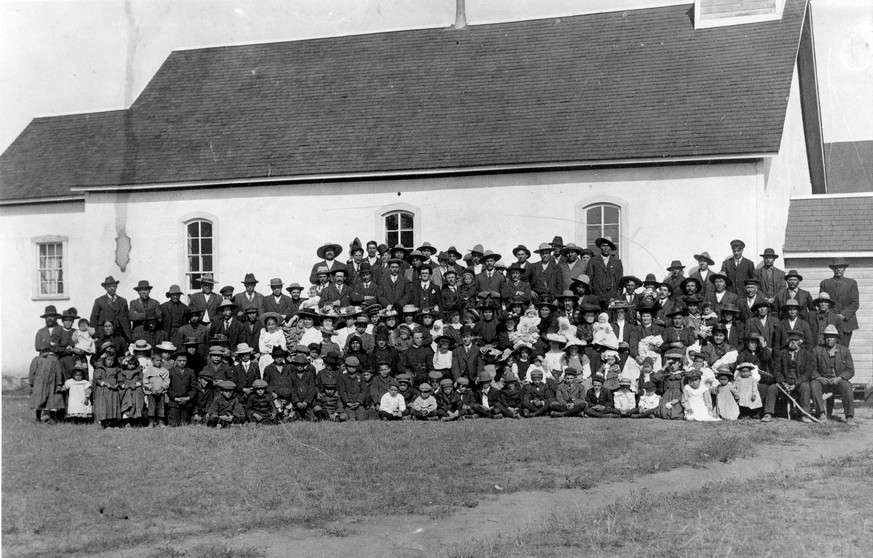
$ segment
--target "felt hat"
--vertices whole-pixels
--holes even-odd
[[[819,293],[818,297],[813,300],[813,304],[816,305],[820,303],[821,302],[828,302],[832,304],[833,304],[833,300],[827,292],[822,292],[820,293]]]
[[[281,288],[284,284],[281,278],[272,278],[269,283],[270,288],[277,287]]]
[[[353,254],[358,251],[364,252],[364,248],[359,238],[355,237],[349,246],[349,254]]]
[[[452,348],[454,344],[454,339],[446,334],[442,334],[434,338],[434,342],[438,345],[439,345],[441,341],[448,341],[449,343],[449,348]]]
[[[144,339],[137,339],[134,343],[130,345],[131,352],[136,351],[148,351],[152,348],[150,344]]]
[[[595,245],[599,248],[604,244],[608,244],[612,250],[616,250],[617,248],[616,244],[615,244],[610,236],[604,236],[606,237],[599,238],[595,240]]]
[[[170,297],[174,295],[180,295],[184,294],[179,286],[180,285],[171,285],[166,293],[166,297]]]
[[[646,299],[641,301],[639,305],[635,308],[638,313],[647,313],[653,315],[657,313],[661,306],[657,303],[648,299]]]
[[[455,255],[457,259],[461,259],[464,256],[454,247],[456,246],[451,246],[445,251],[447,255],[451,255],[453,254]]]
[[[666,268],[667,271],[671,271],[674,269],[683,269],[686,267],[678,260],[673,260],[668,268]]]
[[[390,250],[390,248],[385,244],[383,243],[378,245],[377,250],[378,254],[380,255],[384,254]]]
[[[246,343],[239,343],[236,347],[235,353],[238,355],[244,354],[248,354],[254,352],[254,349]]]
[[[740,309],[736,305],[732,303],[725,303],[722,307],[720,311],[722,314],[727,313],[738,315],[741,313]]]
[[[267,319],[272,318],[276,319],[277,325],[281,325],[286,321],[283,315],[277,312],[265,312],[259,315],[259,320],[266,328],[266,323]]]
[[[247,273],[244,278],[245,279],[241,282],[244,284],[257,284],[258,282],[253,273]]]
[[[98,358],[101,358],[109,349],[115,354],[115,345],[110,341],[103,342],[98,351]]]
[[[65,320],[77,320],[81,318],[77,314],[77,310],[74,308],[70,308],[63,311],[60,317],[62,321]]]
[[[771,303],[766,300],[761,300],[752,305],[751,310],[755,312],[758,308],[765,307],[769,309],[773,309]]]
[[[694,283],[697,288],[696,292],[698,293],[702,291],[703,287],[701,283],[697,278],[693,277],[689,277],[680,282],[680,289],[684,292],[686,289],[686,285],[690,283]]]
[[[307,358],[304,354],[298,352],[293,355],[290,359],[290,363],[296,365],[310,364]],[[329,353],[325,358],[330,355],[335,353]]]
[[[325,243],[317,249],[316,253],[318,258],[326,259],[325,254],[327,250],[331,249],[334,253],[334,257],[338,257],[342,253],[343,249],[339,244],[331,243]]]
[[[432,386],[428,383],[421,383],[419,387],[419,391],[423,393],[427,393],[432,391]]]
[[[666,351],[668,352],[664,355],[666,359],[676,359],[680,360],[684,358],[684,353],[680,350],[673,349],[668,351]]]
[[[676,305],[670,309],[665,315],[667,317],[672,317],[676,315],[686,315],[687,311],[685,307],[680,305]]]
[[[393,247],[392,246],[391,251],[392,255],[395,252],[399,251],[403,252],[403,257],[404,257],[409,254],[412,250],[411,248],[408,248],[404,246],[400,242]]]
[[[711,333],[714,334],[720,332],[720,333],[727,334],[727,328],[724,323],[719,323],[712,326]]]
[[[367,261],[363,261],[360,265],[358,269],[358,274],[361,275],[365,273],[372,273],[372,268],[371,264]]]
[[[534,302],[534,306],[539,309],[540,308],[547,307],[551,309],[552,310],[557,310],[557,307],[558,308],[556,304],[550,301],[546,300],[541,300],[535,303]]]
[[[316,321],[320,319],[320,315],[313,310],[309,308],[300,309],[297,313],[297,317],[302,320],[304,318],[310,318]]]
[[[101,286],[106,287],[110,285],[118,285],[119,283],[120,282],[113,277],[111,276],[107,276],[101,284]]]
[[[636,283],[634,285],[640,286],[642,283],[638,277],[632,275],[628,275],[621,278],[619,282],[619,288],[623,288],[630,282]]]
[[[169,341],[163,341],[154,347],[157,351],[164,352],[175,352],[177,349],[175,345]]]
[[[59,318],[60,316],[56,309],[55,305],[47,305],[44,310],[44,314],[39,317],[43,319],[50,318]]]
[[[824,330],[821,335],[828,336],[839,336],[840,334],[836,327],[832,324],[829,324]]]
[[[656,279],[656,275],[652,273],[647,274],[645,280],[642,282],[642,286],[647,287],[652,287],[656,288],[661,283]]]
[[[727,286],[730,286],[732,283],[731,279],[727,276],[723,274],[719,273],[713,273],[709,275],[707,280],[714,285],[716,279],[720,279],[724,280]]]
[[[209,349],[208,353],[210,356],[215,355],[219,355],[223,356],[227,353],[226,352],[225,348],[220,346],[213,346]]]
[[[225,299],[220,302],[216,308],[219,312],[225,308],[229,308],[232,310],[238,309],[240,307],[229,299]]]
[[[743,281],[744,286],[750,285],[753,284],[757,286],[760,286],[760,281],[756,278],[748,278]]]
[[[584,313],[589,313],[593,312],[596,313],[600,311],[600,307],[597,305],[588,302],[584,302],[579,305],[579,309]]]
[[[540,243],[538,247],[534,252],[539,254],[542,253],[550,253],[553,251],[553,247],[548,243],[543,242],[545,243]]]
[[[331,389],[335,390],[337,388],[337,384],[335,380],[329,379],[325,379],[322,384],[322,388],[326,390]]]
[[[397,375],[395,379],[400,383],[404,383],[404,382],[408,384],[411,383],[412,379],[411,375],[410,375],[406,373],[402,373]]]
[[[421,246],[416,249],[418,251],[422,253],[426,250],[430,250],[433,254],[438,252],[437,248],[432,245],[428,242],[424,242]]]
[[[447,277],[449,275],[458,275],[457,269],[453,267],[448,267],[443,273],[443,277]]]
[[[560,248],[564,247],[563,240],[562,236],[555,235],[553,239],[550,244],[553,248]]]
[[[564,290],[561,294],[556,297],[555,301],[561,301],[565,299],[572,299],[575,303],[580,297],[571,290]]]
[[[148,280],[140,280],[134,289],[135,291],[146,290],[150,291],[154,288],[150,285]]]
[[[392,258],[394,257],[387,259],[387,264],[389,265],[393,264],[397,264],[401,266],[405,264],[404,260],[401,258]]]
[[[224,380],[217,382],[217,386],[220,390],[225,391],[232,391],[236,389],[236,385],[234,382],[227,380]]]
[[[495,369],[493,365],[485,365],[479,373],[476,378],[476,383],[490,383],[494,377],[493,373]]]
[[[338,365],[340,362],[340,357],[338,353],[332,351],[323,356],[323,361],[325,364],[334,365]]]
[[[730,242],[730,245],[732,249],[738,247],[742,249],[744,249],[746,245],[743,241],[738,239],[735,239]]]
[[[323,326],[317,329],[324,335],[336,336],[339,333],[332,327],[327,326]]]
[[[501,254],[494,252],[490,250],[485,250],[482,254],[482,258],[481,258],[483,262],[487,260],[488,259],[493,259],[496,261],[495,262],[501,259]]]
[[[330,269],[325,265],[321,265],[317,267],[316,271],[316,275],[329,275],[330,273]]]
[[[561,249],[561,255],[565,256],[571,252],[575,252],[581,256],[583,249],[575,244],[573,243],[569,243]],[[600,240],[602,239],[597,239]]]
[[[581,274],[570,282],[569,289],[575,292],[580,288],[584,287],[584,291],[590,295],[590,278],[585,274]]]
[[[803,334],[801,331],[795,330],[790,330],[786,332],[786,334],[787,340],[798,339],[803,339]]]
[[[254,380],[251,387],[254,389],[264,389],[268,387],[268,383],[264,380],[260,379],[255,379],[257,380]]]
[[[343,273],[346,278],[349,274],[348,268],[346,266],[342,265],[335,265],[330,271],[330,275],[334,275],[334,276],[338,273]]]
[[[502,378],[503,383],[517,382],[520,380],[514,371],[510,370],[506,370]]]
[[[760,253],[760,257],[765,258],[771,257],[775,259],[780,257],[779,256],[779,255],[774,252],[776,251],[772,248],[765,248],[765,249],[761,255]]]
[[[795,308],[799,309],[802,307],[796,299],[789,299],[783,304],[782,309]]]
[[[520,263],[516,261],[517,262],[513,262],[507,267],[507,271],[511,273],[513,271],[517,271],[521,273],[524,273],[525,269],[522,267]]]
[[[190,316],[198,314],[202,314],[205,310],[200,306],[196,304],[192,304],[187,306],[184,312],[184,316]]]
[[[604,378],[601,374],[596,374],[591,377],[592,384],[594,382],[598,382],[602,384],[605,382]],[[569,369],[565,369],[565,374],[569,374],[571,370],[574,375],[578,373],[575,369]]]
[[[642,386],[644,390],[656,389],[655,388],[655,384],[651,381],[645,381]]]
[[[205,273],[200,276],[196,281],[201,284],[206,284],[213,285],[216,283],[214,277],[212,273]]]
[[[848,267],[851,265],[850,264],[846,258],[837,258],[828,266],[832,269],[833,269],[841,267]]]
[[[699,262],[702,261],[706,261],[710,265],[714,265],[715,263],[713,259],[710,256],[708,252],[704,251],[703,253],[693,255],[694,259]]]
[[[446,379],[442,379],[439,383],[440,387],[451,387],[453,386],[453,382],[451,379],[445,378]]]
[[[524,245],[521,244],[513,248],[511,254],[516,255],[519,251],[524,252],[529,258],[531,255],[531,251]]]
[[[219,292],[221,295],[228,296],[228,297],[232,296],[234,291],[234,287],[230,286],[225,286],[221,288]]]
[[[423,253],[416,249],[412,251],[405,257],[406,261],[410,262],[415,259],[419,259],[423,261],[427,260],[427,257]]]
[[[790,278],[795,278],[802,282],[803,281],[803,277],[797,271],[792,269],[787,274],[786,272],[785,278],[786,280]]]

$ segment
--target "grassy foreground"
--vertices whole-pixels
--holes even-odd
[[[670,556],[868,556],[873,545],[873,498],[873,451],[854,456],[824,460],[789,473],[768,474],[749,481],[722,481],[691,492],[653,496],[638,495],[615,503],[591,515],[575,512],[551,517],[547,529],[526,533],[512,540],[472,544],[453,550],[450,557],[567,556],[653,557]]]
[[[718,423],[691,423],[648,420],[542,419],[518,421],[467,421],[455,423],[382,422],[246,427],[218,431],[206,428],[101,430],[98,426],[44,425],[34,423],[25,398],[4,397],[2,432],[2,528],[4,555],[23,555],[74,553],[86,554],[211,532],[233,533],[258,528],[321,526],[340,516],[420,513],[439,517],[463,506],[475,507],[481,495],[497,490],[512,491],[589,487],[606,480],[632,477],[679,466],[752,455],[757,445],[783,443],[811,434],[808,426],[785,421],[768,428],[756,422]]]

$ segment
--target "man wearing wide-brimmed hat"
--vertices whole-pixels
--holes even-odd
[[[714,285],[709,281],[709,277],[715,272],[709,267],[715,264],[708,252],[705,251],[698,254],[694,254],[694,258],[697,262],[698,266],[696,270],[688,275],[698,280],[702,286],[702,297],[707,298],[710,293],[714,292]]]
[[[123,297],[117,295],[117,287],[119,282],[110,275],[101,284],[106,291],[106,294],[97,298],[94,303],[90,317],[89,322],[93,327],[98,328],[106,321],[110,321],[114,323],[116,328],[123,337],[128,341],[132,338],[132,333],[129,315],[129,310],[128,301]]]
[[[205,273],[195,281],[200,285],[201,291],[189,295],[188,300],[188,305],[195,305],[204,309],[204,314],[202,320],[205,325],[209,323],[214,319],[218,304],[223,300],[222,296],[213,292],[215,281],[214,277],[212,273]]]
[[[175,346],[182,347],[190,337],[198,340],[197,353],[202,356],[206,356],[207,343],[209,336],[209,328],[202,323],[203,309],[197,306],[187,306],[185,309],[185,318],[187,322],[179,327],[175,333],[170,339]]]
[[[405,262],[397,258],[390,258],[388,261],[388,273],[383,273],[381,284],[379,285],[381,292],[381,298],[377,301],[385,307],[392,305],[396,308],[401,307],[407,303],[410,284],[401,273],[401,267]]]
[[[779,323],[782,330],[782,338],[787,339],[786,332],[793,331],[799,331],[803,336],[804,346],[811,350],[815,346],[814,341],[809,323],[800,317],[800,306],[796,299],[789,299],[783,307],[783,317]]]
[[[244,286],[244,291],[234,295],[232,300],[239,308],[239,312],[244,313],[250,307],[255,307],[259,316],[263,311],[263,295],[255,290],[258,281],[253,273],[247,273],[242,282]]]
[[[601,299],[601,307],[605,308],[610,300],[618,297],[620,293],[619,282],[624,275],[623,264],[616,253],[617,247],[611,238],[607,236],[596,239],[595,244],[600,250],[602,254],[593,256],[588,263],[588,268],[586,274],[590,277],[592,293]]]
[[[58,320],[61,316],[57,311],[55,305],[46,305],[44,313],[39,317],[44,319],[44,326],[37,331],[35,337],[35,351],[40,352],[39,347],[46,343],[51,347],[52,345],[52,334],[55,329],[60,327]]]
[[[512,253],[516,258],[516,262],[522,271],[521,279],[527,282],[531,282],[532,267],[531,263],[528,261],[531,256],[531,252],[524,244],[520,244],[514,248],[513,247]]]
[[[281,278],[274,278],[270,280],[271,294],[264,297],[262,306],[264,312],[275,312],[280,314],[286,316],[292,313],[293,305],[290,297],[282,293],[284,284]]]
[[[160,304],[157,300],[150,298],[152,287],[147,280],[140,280],[134,289],[137,293],[138,297],[132,300],[129,305],[129,315],[134,330],[145,322],[145,317],[148,312],[160,313]]]
[[[809,323],[814,344],[821,345],[824,343],[823,332],[828,326],[833,325],[839,331],[843,324],[842,320],[833,310],[833,301],[828,293],[822,292],[812,301],[816,310],[810,314],[810,318]]]
[[[558,266],[560,273],[559,282],[560,288],[559,293],[567,289],[572,282],[584,275],[587,275],[588,267],[581,258],[583,250],[582,248],[573,243],[569,243],[561,249],[561,260]]]
[[[333,243],[325,243],[317,249],[317,257],[322,259],[313,265],[309,279],[313,285],[318,283],[318,276],[317,271],[319,267],[327,267],[329,273],[336,269],[340,268],[345,269],[346,265],[335,259],[342,253],[342,248],[339,244]]]
[[[767,347],[777,351],[783,346],[782,330],[776,318],[770,315],[773,306],[766,300],[761,300],[752,307],[753,316],[747,322],[747,331],[760,334],[765,341]]]
[[[364,249],[359,238],[356,237],[349,245],[349,253],[350,257],[347,261],[345,265],[347,272],[347,286],[356,283],[361,264],[365,261],[364,256]]]
[[[782,310],[788,300],[797,300],[799,307],[799,317],[807,321],[810,321],[810,312],[814,310],[811,293],[805,290],[800,288],[800,284],[804,278],[795,270],[790,270],[785,276],[786,286],[777,293],[774,301],[779,315],[784,317]]]
[[[504,283],[501,290],[501,299],[507,303],[513,298],[518,297],[526,301],[532,300],[532,293],[530,285],[525,279],[525,268],[521,266],[520,262],[516,261],[508,267],[507,272],[508,279]]]
[[[535,251],[540,258],[541,261],[531,264],[531,288],[537,299],[544,300],[554,300],[563,289],[561,285],[561,273],[556,262],[551,257],[551,246],[547,243],[541,243]]]
[[[845,420],[848,424],[853,422],[854,412],[853,390],[850,381],[854,376],[854,365],[850,349],[837,343],[840,335],[836,327],[828,326],[823,333],[825,341],[823,346],[817,347],[814,352],[815,362],[811,376],[811,390],[819,416],[826,410],[822,394],[826,391],[839,395],[842,401]]]
[[[409,303],[420,308],[432,308],[436,307],[442,310],[443,304],[441,288],[432,281],[432,269],[427,265],[422,265],[416,270],[417,274],[414,278],[410,286],[407,299]]]
[[[501,259],[501,255],[490,250],[485,250],[482,254],[483,269],[475,278],[476,289],[478,293],[487,292],[500,292],[502,287],[506,280],[504,275],[496,271],[495,266],[496,262]]]
[[[776,294],[785,286],[785,272],[774,266],[775,261],[780,256],[771,248],[766,248],[762,254],[763,264],[756,272],[756,276],[760,283],[760,289],[765,298],[770,302],[774,302]]]
[[[829,294],[833,301],[834,311],[841,320],[839,344],[848,348],[854,331],[860,328],[856,314],[859,308],[860,302],[858,285],[856,281],[844,276],[846,268],[851,264],[844,258],[839,258],[829,265],[833,273],[833,277],[820,282],[820,291]]]
[[[219,334],[224,335],[227,339],[228,344],[232,347],[242,343],[241,339],[245,325],[234,316],[238,309],[237,305],[228,300],[224,300],[218,306],[216,310],[215,316],[209,328],[209,337],[211,338]]]
[[[682,283],[685,279],[684,272],[685,266],[678,260],[673,260],[668,268],[665,269],[668,271],[668,276],[664,279],[664,283],[670,287],[671,291],[671,299],[674,301],[680,301],[685,294],[681,287]]]
[[[730,244],[732,256],[723,261],[720,272],[729,278],[729,285],[728,290],[740,296],[744,285],[745,281],[756,277],[756,270],[753,262],[742,255],[746,244],[741,240],[733,239]]]
[[[713,311],[720,312],[726,305],[737,305],[738,301],[738,296],[734,293],[727,289],[730,284],[730,279],[725,275],[721,273],[710,273],[708,282],[712,289],[704,298],[713,305]]]
[[[181,297],[183,293],[178,285],[171,285],[166,294],[168,301],[161,304],[161,326],[163,330],[167,332],[169,339],[172,341],[180,327],[186,323],[186,317],[187,305],[181,302]]]

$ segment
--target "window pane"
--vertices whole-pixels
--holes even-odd
[[[601,235],[601,230],[600,226],[596,225],[588,225],[586,229],[587,233],[586,236],[587,243],[589,248],[595,247],[594,243]]]
[[[601,206],[597,206],[588,209],[586,213],[587,213],[587,223],[590,225],[601,224]]]
[[[212,262],[212,256],[202,256],[201,260],[202,262],[202,267],[201,271],[206,272],[213,271]]]
[[[392,213],[385,217],[385,225],[386,231],[394,231],[398,229],[398,218],[396,213]],[[392,245],[391,242],[387,244]]]
[[[212,237],[212,223],[205,221],[201,221],[201,231],[200,237]]]
[[[386,245],[392,248],[398,244],[398,232],[388,231],[386,233]]]
[[[199,237],[199,222],[193,222],[188,224],[187,228],[188,232],[188,237]]]
[[[604,206],[604,223],[613,224],[618,224],[619,220],[619,208],[614,206]]]
[[[618,244],[619,236],[619,227],[616,223],[616,225],[608,225],[604,226],[605,236],[610,236],[614,243]]]
[[[415,246],[414,239],[414,235],[412,231],[404,231],[400,233],[401,235],[401,242],[405,247],[410,248]]]
[[[193,256],[195,257],[190,257],[188,258],[189,262],[189,271],[192,272],[196,272],[200,271],[200,264],[199,257]]]
[[[406,229],[410,230],[413,229],[413,224],[414,218],[413,214],[405,212],[400,213],[401,225],[401,229]]]
[[[188,251],[189,255],[195,255],[200,253],[200,242],[197,238],[193,238],[188,240]]]
[[[199,279],[201,276],[201,274],[192,274],[190,275],[189,276],[189,289],[194,290],[200,289],[199,288]]]
[[[212,238],[205,238],[200,241],[201,254],[212,254]]]

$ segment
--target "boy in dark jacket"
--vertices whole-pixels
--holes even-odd
[[[234,382],[226,380],[215,382],[219,392],[215,397],[207,412],[206,419],[207,425],[211,427],[226,428],[233,424],[237,424],[242,423],[245,419],[245,409],[236,397],[236,386]]]
[[[452,421],[463,417],[462,402],[460,394],[455,391],[452,380],[447,378],[439,382],[440,389],[437,395],[437,415],[444,421]]]
[[[201,373],[198,379],[199,384],[194,399],[194,404],[192,410],[192,421],[197,424],[205,422],[207,413],[213,401],[215,394],[213,386],[214,377],[204,369]]]
[[[175,366],[169,370],[169,386],[167,390],[167,401],[168,421],[170,426],[174,427],[191,423],[191,415],[198,392],[194,372],[187,366],[188,354],[184,351],[175,353]]]
[[[246,413],[246,417],[249,422],[271,424],[276,422],[278,411],[274,404],[274,398],[265,392],[268,385],[266,381],[258,379],[253,381],[251,386],[252,390],[247,396],[245,404]]]

